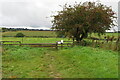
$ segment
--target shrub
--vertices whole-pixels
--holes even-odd
[[[15,37],[23,37],[26,36],[22,33],[17,33]]]

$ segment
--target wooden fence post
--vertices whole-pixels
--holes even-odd
[[[58,43],[56,41],[56,49],[58,49]]]
[[[21,47],[21,40],[19,43]]]
[[[75,41],[73,41],[72,46],[72,48],[75,44]]]
[[[61,48],[63,48],[63,43],[61,43]]]

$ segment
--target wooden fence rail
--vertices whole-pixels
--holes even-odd
[[[21,41],[0,41],[0,45],[7,45],[7,44],[5,44],[6,42],[9,43],[9,42],[12,43],[12,44],[9,45],[17,45],[17,44],[15,44],[15,42],[20,43],[18,45],[21,44]],[[14,43],[14,44],[13,43]]]
[[[110,43],[104,42],[105,43],[101,42],[93,42],[87,43],[83,41],[83,42],[78,43],[73,42],[73,41],[64,41],[63,43],[59,44],[57,43],[60,41],[58,41],[55,43],[22,43],[19,41],[0,41],[2,43],[0,45],[14,45],[23,46],[36,47],[50,47],[58,49],[59,47],[63,48],[64,47],[73,47],[74,45],[78,45],[87,46],[98,47],[107,49],[118,50],[120,51],[120,45],[119,44],[120,42],[113,42],[115,43],[111,42]],[[9,43],[4,43],[7,42],[17,42],[20,44],[11,43],[7,44]],[[70,43],[71,42],[72,42],[74,43]],[[67,42],[68,42],[69,42],[68,44]]]
[[[2,43],[0,45],[17,45],[24,46],[37,47],[53,47],[57,49],[58,47],[62,47],[60,48],[65,47],[72,47],[74,45],[71,43],[58,44],[57,42],[55,43],[22,43],[19,41],[0,41]],[[4,43],[7,42],[18,42],[20,44],[10,43]]]

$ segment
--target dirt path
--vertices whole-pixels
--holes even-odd
[[[46,69],[49,73],[48,72],[49,76],[49,77],[54,78],[61,78],[61,74],[57,71],[56,65],[55,64],[54,66],[55,62],[56,59],[54,55],[51,54],[53,53],[47,53],[49,52],[45,53],[44,57],[43,58],[45,62],[47,65],[46,64],[47,69]]]

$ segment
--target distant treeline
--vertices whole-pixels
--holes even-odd
[[[21,28],[1,28],[0,32],[1,32],[14,31],[54,31],[50,29],[51,30],[43,29],[33,29]]]
[[[0,31],[1,32],[14,31],[55,31],[51,29],[47,30],[49,29],[33,29],[21,28],[1,28]],[[120,33],[120,31],[116,31],[116,32],[106,32],[109,33],[116,33],[117,32]]]

